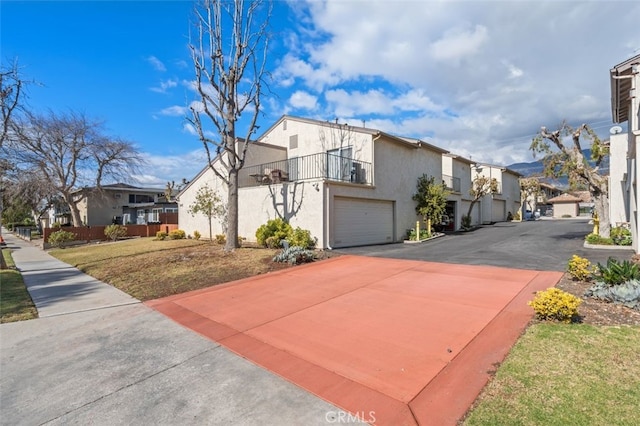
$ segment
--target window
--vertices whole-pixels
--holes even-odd
[[[327,151],[327,178],[345,181],[351,181],[352,159],[352,147],[346,147],[344,148],[340,148]]]
[[[177,213],[178,211],[178,209],[176,208],[165,208],[165,213]]]
[[[289,139],[289,149],[294,149],[298,148],[298,135],[291,135]]]
[[[149,222],[160,222],[160,218],[159,214],[162,213],[163,208],[153,208],[149,218]]]
[[[144,194],[129,194],[129,203],[135,204],[136,203],[152,203],[154,202],[154,198],[152,195]]]

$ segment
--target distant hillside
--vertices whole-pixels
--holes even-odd
[[[515,163],[506,167],[510,169],[516,171],[520,173],[526,177],[536,175],[542,175],[544,167],[542,161],[538,160],[539,161],[529,162]],[[609,174],[609,156],[603,159],[600,169],[600,174],[605,175]],[[591,154],[589,149],[583,150],[583,154],[586,158],[590,158]],[[566,186],[566,179],[561,180]]]

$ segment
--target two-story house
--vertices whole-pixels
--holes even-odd
[[[471,166],[475,164],[473,161],[457,155],[445,152],[442,156],[442,175],[443,182],[450,192],[446,207],[446,224],[444,229],[448,231],[453,231],[461,229],[462,217],[467,214],[471,200],[470,192],[472,183],[471,176]],[[476,224],[480,222],[477,219],[471,223]]]
[[[497,191],[493,193],[489,193],[482,197],[478,207],[474,207],[474,211],[472,211],[472,223],[492,223],[505,221],[509,216],[513,216],[516,212],[520,211],[521,205],[521,193],[519,181],[521,174],[502,166],[478,163],[471,166],[472,172],[472,179],[481,176],[488,178],[491,182],[494,178],[497,182]]]
[[[178,206],[176,201],[167,199],[162,189],[154,188],[142,188],[122,183],[103,185],[100,189],[94,188],[84,188],[77,191],[75,196],[79,199],[78,206],[83,224],[90,226],[97,225],[126,224],[177,223]]]
[[[280,217],[286,219],[292,226],[310,230],[322,249],[403,241],[408,229],[413,228],[418,218],[412,196],[415,192],[417,179],[424,174],[442,179],[442,157],[447,151],[420,140],[397,137],[375,129],[287,116],[283,116],[249,147],[245,164],[239,175],[239,235],[255,242],[255,230],[269,219]],[[226,187],[209,167],[205,167],[179,194],[179,227],[189,233],[208,229],[208,218],[203,215],[191,215],[189,211],[198,189],[205,185],[215,189],[224,201],[227,197]],[[216,233],[222,233],[222,224],[214,223]],[[219,166],[214,159],[213,167]]]

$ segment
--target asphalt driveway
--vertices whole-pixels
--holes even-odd
[[[521,222],[508,222],[485,226],[470,232],[453,233],[421,244],[394,244],[336,249],[340,253],[401,259],[417,260],[474,265],[486,265],[537,270],[565,271],[568,261],[574,253],[593,262],[605,263],[609,256],[623,258],[629,258],[633,253],[632,249],[616,250],[588,249],[583,247],[584,237],[593,229],[588,219],[567,219],[565,220],[544,220]]]

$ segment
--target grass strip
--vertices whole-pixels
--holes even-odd
[[[29,294],[24,283],[21,273],[16,268],[9,249],[2,249],[2,255],[8,268],[0,270],[0,323],[5,323],[25,320],[37,318],[37,311]]]
[[[601,326],[540,323],[532,325],[514,347],[491,381],[484,389],[465,421],[464,425],[564,425],[638,425],[638,402],[640,398],[640,357],[637,352],[640,347],[640,327],[624,326]]]

